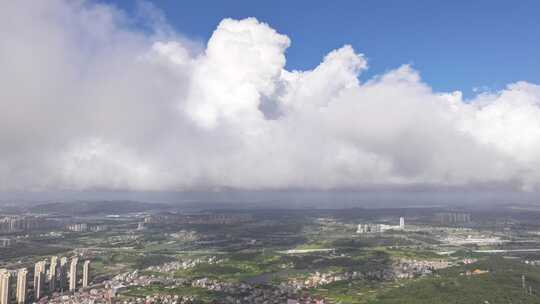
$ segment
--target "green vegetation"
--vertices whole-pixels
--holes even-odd
[[[148,267],[153,266],[159,265],[176,260],[175,258],[168,255],[156,254],[146,254],[144,255],[140,255],[136,258],[135,263],[137,269],[144,269]]]
[[[241,252],[233,254],[227,254],[220,256],[226,260],[218,264],[201,263],[190,269],[177,271],[175,275],[178,277],[191,278],[204,277],[208,277],[225,281],[242,281],[269,272],[275,272],[279,271],[279,264],[280,260],[278,256],[272,253],[252,252]]]
[[[19,259],[26,256],[32,256],[36,259],[42,256],[56,255],[57,254],[64,253],[70,249],[62,246],[55,246],[39,243],[41,244],[29,243],[18,243],[13,246],[8,248],[0,248],[0,260]]]
[[[280,283],[311,278],[314,287],[300,292],[324,297],[332,304],[451,304],[540,303],[540,290],[533,290],[533,295],[527,295],[521,284],[521,276],[525,274],[527,286],[540,288],[540,267],[533,267],[519,262],[525,260],[540,260],[540,252],[512,253],[517,261],[481,253],[472,253],[472,249],[503,248],[497,245],[460,245],[439,243],[447,236],[465,237],[474,230],[436,229],[416,229],[359,235],[354,232],[361,213],[364,219],[379,218],[388,223],[400,213],[377,217],[375,212],[358,210],[355,215],[330,211],[288,211],[253,211],[255,220],[232,224],[184,224],[178,223],[148,224],[143,231],[135,229],[142,218],[107,219],[110,227],[109,231],[91,232],[64,232],[49,234],[40,233],[22,237],[9,248],[0,249],[0,259],[12,269],[22,266],[31,268],[36,260],[48,255],[72,256],[76,252],[88,256],[92,261],[91,272],[97,282],[123,272],[139,270],[138,274],[181,278],[179,285],[190,285],[190,279],[207,278],[221,282],[247,282],[259,289],[274,288]],[[149,295],[174,295],[192,297],[205,303],[218,302],[228,295],[199,288],[173,286],[170,280],[156,280],[146,277],[148,284],[171,284],[171,286],[155,285],[144,287],[132,287],[121,293],[123,297],[145,297]],[[399,258],[424,262],[434,260],[460,261],[465,258],[478,258],[478,263],[435,271],[433,275],[412,279],[392,280],[392,269]],[[332,281],[337,276],[356,272],[353,280],[345,280],[317,286],[315,272],[322,273],[324,278]],[[144,271],[150,266],[157,266],[173,261],[182,261],[196,266],[178,270],[173,266]],[[505,244],[504,248],[533,247],[538,243],[525,242],[519,237]],[[402,267],[402,271],[413,277],[427,270]],[[484,234],[504,238],[499,232],[476,229],[473,235]],[[462,274],[476,269],[488,272],[472,275]],[[182,237],[184,231],[194,231],[195,237]],[[529,240],[540,241],[540,236],[522,235]],[[454,252],[444,256],[435,252]],[[418,262],[418,268],[428,267]],[[236,299],[245,295],[231,295]],[[293,253],[290,249],[300,250]],[[174,269],[167,272],[163,269]]]
[[[367,303],[368,299],[373,299],[378,289],[381,289],[384,284],[365,281],[363,280],[355,280],[351,282],[341,281],[332,283],[320,288],[309,290],[310,294],[318,295],[330,300],[333,303],[347,304],[360,303]]]
[[[438,275],[410,280],[403,280],[396,283],[390,282],[383,283],[369,282],[362,280],[336,282],[319,288],[310,290],[311,294],[320,295],[330,300],[331,303],[350,304],[446,304],[475,304],[540,303],[540,295],[534,292],[529,296],[528,291],[528,286],[538,286],[540,282],[540,269],[531,267],[499,257],[491,257],[475,264],[447,269],[439,271]],[[490,271],[486,273],[473,275],[462,275],[467,271],[472,271],[476,269]],[[521,275],[525,275],[527,288],[522,290]]]

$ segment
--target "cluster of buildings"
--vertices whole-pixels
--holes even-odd
[[[420,275],[424,275],[431,274],[433,270],[445,268],[451,266],[450,262],[443,260],[426,261],[406,260],[402,260],[390,267],[384,267],[367,271],[330,272],[324,273],[316,272],[311,274],[305,278],[298,278],[287,281],[275,286],[254,286],[244,283],[239,283],[221,282],[206,278],[198,279],[191,282],[191,286],[203,288],[214,291],[218,291],[234,295],[242,295],[235,298],[226,298],[222,303],[283,303],[306,304],[325,303],[325,299],[316,297],[304,296],[297,296],[304,290],[314,288],[341,281],[347,281],[361,279],[383,281],[391,281],[401,277],[413,277]]]
[[[459,235],[452,235],[454,236],[449,236],[440,240],[451,245],[469,245],[473,244],[482,245],[497,245],[502,244],[508,242],[508,240],[503,240],[499,236],[485,235],[465,235],[467,236]]]
[[[287,299],[287,304],[324,304],[326,303],[324,298],[318,296],[314,297],[307,295],[302,296],[297,298],[291,298]]]
[[[152,294],[154,295],[149,295],[144,298],[137,298],[123,301],[122,303],[127,304],[140,304],[138,303],[151,304],[157,303],[162,304],[191,304],[202,303],[194,296],[188,296],[164,294]]]
[[[185,259],[177,261],[170,262],[159,265],[154,266],[150,266],[145,270],[150,271],[168,273],[174,272],[179,270],[183,270],[192,268],[199,264],[203,263],[208,264],[217,264],[221,262],[217,257],[213,256],[205,259],[201,258],[191,259]]]
[[[447,268],[453,265],[452,263],[446,260],[421,260],[399,259],[393,265],[393,271],[398,279],[402,279],[413,278],[420,276],[430,275],[436,270]]]
[[[27,268],[23,268],[15,270],[0,269],[0,304],[16,303],[21,304],[28,303],[31,298],[36,303],[47,294],[51,294],[55,292],[73,292],[76,290],[78,281],[78,267],[79,257],[73,257],[69,262],[67,257],[58,258],[57,256],[53,256],[49,261],[45,260],[39,261],[34,265],[33,273],[30,273]],[[90,278],[90,260],[83,261],[82,272],[82,288],[88,287]],[[12,276],[16,277],[16,289],[13,295],[10,289],[10,281]],[[29,273],[34,278],[29,282]],[[28,290],[32,290],[31,294]]]
[[[380,281],[390,281],[395,279],[396,277],[394,270],[389,268],[382,268],[378,269],[374,269],[369,271],[357,271],[335,272],[330,272],[324,273],[316,272],[311,274],[306,278],[293,278],[280,285],[286,289],[291,288],[293,291],[298,292],[306,289],[315,288],[336,282],[343,281],[347,281],[361,279]]]
[[[159,277],[143,274],[137,271],[122,273],[103,283],[100,287],[89,290],[83,290],[66,295],[58,295],[47,303],[95,303],[108,303],[122,291],[130,287],[142,287],[159,285],[167,288],[182,287],[189,287],[200,288],[221,293],[224,297],[219,299],[219,303],[228,304],[253,304],[276,303],[301,304],[322,304],[326,303],[324,298],[307,296],[299,296],[305,289],[314,288],[340,281],[358,279],[389,281],[399,278],[407,278],[430,274],[433,270],[445,268],[451,266],[447,260],[410,260],[404,259],[396,261],[391,267],[385,267],[364,272],[353,272],[337,273],[333,272],[323,273],[315,272],[304,278],[293,279],[278,285],[251,284],[242,282],[225,282],[207,278],[202,278],[190,280],[170,277]],[[187,304],[199,303],[198,299],[193,296],[170,295],[166,292],[157,292],[143,297],[136,297],[123,295],[120,299],[122,303],[131,304],[141,303],[150,304],[154,303]],[[183,268],[188,268],[197,264],[196,260],[174,262],[148,268],[145,270],[168,272]],[[211,257],[198,262],[213,263],[220,262],[217,258]]]
[[[144,224],[224,224],[237,224],[241,223],[246,222],[252,219],[251,215],[243,214],[191,214],[189,215],[183,214],[165,213],[163,214],[158,214],[149,216],[144,219]]]
[[[325,303],[324,299],[305,296],[298,296],[298,290],[291,285],[285,284],[277,286],[255,285],[239,282],[224,282],[208,278],[189,280],[178,278],[168,278],[142,274],[135,270],[117,275],[97,288],[87,291],[76,292],[66,296],[53,298],[48,303],[81,303],[108,303],[114,298],[118,303],[132,304],[141,303],[150,304],[157,303],[180,304],[188,304],[201,303],[197,296],[175,296],[168,293],[156,292],[143,297],[136,297],[124,295],[118,298],[118,293],[130,287],[142,287],[159,285],[167,288],[184,287],[200,288],[221,293],[223,296],[218,303],[227,304],[253,304],[276,303],[321,304]]]
[[[98,224],[78,223],[74,223],[66,225],[66,230],[74,232],[89,232],[87,231],[95,232],[99,232],[108,230],[108,225],[102,224]]]
[[[528,265],[535,266],[540,266],[540,260],[525,260],[522,262]]]
[[[404,217],[400,217],[399,221],[399,225],[374,224],[369,223],[363,224],[359,224],[357,228],[357,233],[359,234],[376,233],[380,233],[384,232],[388,230],[405,230],[405,221]]]
[[[465,276],[472,276],[485,274],[489,273],[489,270],[485,270],[475,269],[473,270],[467,270],[466,272],[460,273],[460,275]]]
[[[0,218],[0,233],[13,233],[41,229],[53,227],[56,223],[47,219],[48,218],[33,216],[23,216],[16,215],[12,216],[5,216]]]
[[[441,213],[436,213],[435,216],[437,222],[443,225],[454,224],[458,224],[467,223],[471,222],[471,217],[469,213],[453,212],[439,212]]]
[[[171,237],[177,240],[184,241],[195,241],[199,239],[200,238],[199,234],[195,231],[191,230],[182,230],[175,233],[170,234],[170,238]]]
[[[308,288],[314,288],[331,283],[345,280],[353,277],[360,277],[360,272],[350,273],[336,273],[332,272],[324,273],[316,272],[311,274],[306,278],[297,278],[291,279],[286,283],[292,287],[296,290],[300,290]]]
[[[299,291],[307,289],[314,288],[340,281],[347,281],[361,279],[381,281],[391,281],[397,279],[415,278],[420,276],[431,275],[433,271],[450,267],[456,263],[446,260],[425,260],[399,259],[394,262],[390,268],[385,268],[375,269],[368,271],[328,272],[324,273],[316,272],[311,274],[305,278],[295,278],[291,279],[286,283],[287,287],[292,287],[294,291]],[[468,264],[476,262],[474,259],[463,259],[462,264]]]
[[[50,297],[39,302],[45,304],[64,304],[68,303],[73,304],[75,303],[80,304],[86,304],[111,303],[110,290],[102,288],[94,288],[90,289],[81,289],[77,291],[71,293],[65,294],[55,294]]]
[[[277,303],[293,303],[297,304],[312,303],[324,304],[325,302],[323,298],[317,298],[316,303],[314,298],[306,296],[302,297],[299,297],[295,288],[287,284],[283,284],[276,286],[271,286],[253,285],[245,283],[222,282],[206,278],[191,281],[191,287],[196,287],[203,288],[208,290],[222,292],[227,294],[227,296],[220,300],[219,303],[228,304],[254,304]]]
[[[0,248],[7,248],[11,246],[12,244],[12,240],[8,238],[0,238]]]

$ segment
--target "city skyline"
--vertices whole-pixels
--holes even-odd
[[[37,302],[44,298],[50,297],[59,292],[62,294],[66,292],[74,293],[78,291],[83,291],[91,287],[92,281],[92,275],[90,269],[90,260],[85,259],[82,268],[82,276],[78,276],[77,267],[79,258],[76,256],[72,257],[68,273],[67,264],[67,257],[60,257],[61,262],[58,266],[58,256],[51,256],[44,260],[34,263],[33,279],[33,283],[29,285],[28,278],[28,272],[27,268],[11,269],[0,269],[0,303],[4,304],[8,304],[14,301],[18,304],[22,304],[31,303],[28,299],[33,299],[32,303]],[[16,285],[9,284],[13,273],[16,280]],[[69,285],[66,287],[66,275],[69,279]],[[29,298],[29,291],[31,294]]]

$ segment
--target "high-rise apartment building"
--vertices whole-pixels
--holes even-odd
[[[9,304],[10,295],[9,294],[9,287],[10,273],[5,269],[0,269],[0,304]]]
[[[36,300],[40,299],[43,295],[43,286],[45,277],[46,261],[40,261],[35,264],[34,271],[34,292],[35,298]]]
[[[53,256],[52,258],[51,256],[51,261],[49,269],[49,278],[48,276],[49,282],[49,291],[52,292],[56,289],[57,272],[58,262],[58,258],[57,256]]]
[[[89,260],[86,260],[83,265],[83,278],[82,287],[84,288],[88,287],[89,280],[90,262]]]
[[[42,217],[28,216],[6,216],[0,218],[0,232],[6,232],[8,233],[24,231],[28,231],[42,228],[55,226],[56,224]]]
[[[77,267],[78,259],[77,257],[73,257],[71,261],[69,273],[69,291],[72,292],[76,290],[77,276]]]
[[[22,268],[18,270],[17,275],[16,296],[16,300],[17,304],[25,304],[26,302],[27,288],[27,276],[28,272],[26,268]]]
[[[59,276],[58,282],[59,280],[59,288],[62,292],[66,289],[67,281],[67,267],[68,261],[67,257],[62,257],[60,260],[60,264],[58,276]]]
[[[435,214],[437,221],[444,225],[451,224],[460,224],[467,223],[471,222],[471,216],[469,213],[455,212],[443,212]]]
[[[73,257],[69,266],[69,276],[67,276],[67,264],[68,260],[64,257],[60,259],[60,264],[58,267],[58,257],[55,256],[51,258],[51,264],[47,273],[46,269],[48,264],[46,260],[37,262],[34,267],[33,278],[33,287],[34,295],[33,300],[37,302],[44,297],[46,290],[45,285],[48,277],[49,286],[55,286],[58,279],[65,282],[69,277],[69,287],[70,291],[75,291],[77,283],[77,271],[78,257]],[[26,304],[28,296],[28,277],[29,271],[25,268],[21,268],[16,271],[16,292],[12,297],[10,293],[10,280],[11,274],[15,272],[4,269],[0,269],[0,304],[7,304],[11,303]],[[90,260],[85,260],[83,267],[83,287],[87,287],[90,281]],[[49,293],[55,292],[55,287],[49,287]]]

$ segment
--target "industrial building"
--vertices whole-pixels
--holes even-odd
[[[358,225],[356,233],[360,234],[375,233],[380,233],[384,232],[388,230],[405,230],[405,221],[404,217],[400,217],[399,221],[399,225],[376,224],[368,223],[364,224],[360,224]]]

